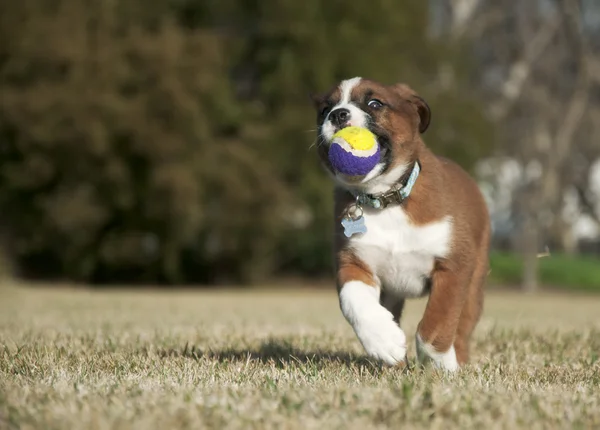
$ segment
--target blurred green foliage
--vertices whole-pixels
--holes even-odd
[[[539,281],[543,286],[556,287],[570,291],[577,291],[600,292],[600,261],[597,257],[580,255],[576,256],[554,254],[539,260]],[[517,254],[498,252],[491,252],[491,264],[490,283],[519,286],[522,280],[523,268],[523,258]]]
[[[92,282],[198,283],[255,282],[276,275],[322,276],[331,270],[331,184],[310,147],[315,138],[315,118],[308,94],[327,89],[339,80],[359,75],[390,83],[404,81],[414,87],[431,105],[434,119],[425,139],[437,152],[452,157],[468,168],[491,147],[491,129],[468,86],[469,62],[452,43],[437,45],[427,38],[427,2],[379,0],[361,2],[305,0],[159,0],[153,1],[25,0],[0,3],[0,220],[12,258],[25,276]]]

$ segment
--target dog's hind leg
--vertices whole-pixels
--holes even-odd
[[[481,259],[471,279],[468,289],[467,295],[459,321],[454,345],[459,365],[466,364],[469,360],[469,346],[471,335],[480,318],[483,309],[484,295],[484,285],[488,272],[488,267],[487,259]]]
[[[416,336],[417,358],[422,364],[431,363],[437,368],[451,372],[458,370],[459,366],[454,345],[456,335],[461,313],[466,297],[470,275],[468,268],[462,267],[456,271],[440,262],[432,274],[432,287],[424,314],[418,326]]]
[[[381,292],[380,299],[380,304],[392,313],[394,321],[400,326],[400,321],[404,307],[405,303],[405,299],[397,297],[391,294],[386,293],[385,289]]]

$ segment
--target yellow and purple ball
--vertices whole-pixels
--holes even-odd
[[[380,160],[380,149],[375,135],[365,128],[357,127],[346,127],[334,134],[329,150],[328,158],[333,168],[340,173],[351,176],[363,176],[370,172],[377,164]]]

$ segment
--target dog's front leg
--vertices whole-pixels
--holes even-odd
[[[437,368],[451,372],[457,371],[459,367],[454,346],[455,337],[458,324],[465,298],[468,277],[464,270],[451,270],[448,266],[438,265],[432,276],[432,287],[427,305],[422,319],[418,326],[416,337],[417,358],[422,364],[431,363]]]
[[[390,365],[405,364],[406,352],[406,336],[394,319],[393,314],[380,304],[380,288],[379,283],[364,264],[352,257],[350,261],[342,262],[338,270],[338,282],[340,306],[344,316],[351,325],[365,350],[371,357],[381,360]]]

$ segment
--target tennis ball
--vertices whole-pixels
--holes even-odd
[[[329,150],[328,158],[333,168],[337,171],[346,175],[353,176],[363,176],[370,172],[377,164],[380,160],[380,149],[375,135],[365,128],[357,127],[346,127],[334,134]]]

